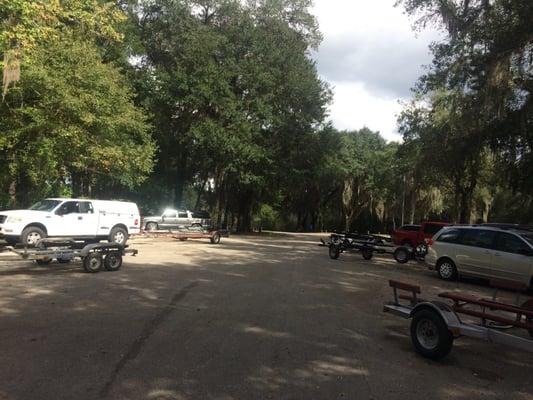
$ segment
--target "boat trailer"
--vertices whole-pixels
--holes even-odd
[[[116,271],[121,268],[123,260],[123,256],[130,254],[134,256],[138,254],[138,250],[116,243],[89,243],[77,241],[73,239],[55,239],[45,238],[36,242],[34,247],[27,247],[21,248],[13,247],[9,247],[10,251],[15,253],[24,259],[33,260],[40,265],[46,265],[50,263],[55,259],[62,264],[68,263],[77,257],[82,260],[83,267],[86,272],[93,273],[99,272],[103,267],[108,271]]]
[[[229,237],[229,230],[207,229],[196,227],[189,227],[176,230],[154,230],[144,231],[141,233],[143,236],[152,238],[169,237],[183,241],[190,239],[209,239],[212,244],[219,244],[222,237]]]
[[[397,246],[380,236],[355,233],[344,232],[342,233],[332,233],[328,241],[321,239],[321,245],[329,247],[329,255],[331,259],[338,259],[341,253],[348,252],[360,252],[365,260],[369,260],[373,258],[374,253],[381,254],[392,254],[395,260],[401,264],[406,263],[410,260],[423,260],[427,252],[427,247],[423,246],[419,246],[414,249],[408,246]]]
[[[533,340],[514,332],[526,329],[533,338],[533,299],[528,300],[520,306],[499,302],[494,299],[477,298],[473,296],[455,292],[444,292],[437,295],[441,298],[452,302],[434,300],[428,301],[419,297],[421,290],[419,286],[401,282],[390,280],[388,285],[393,288],[394,300],[384,305],[383,311],[406,319],[411,319],[410,332],[411,340],[416,351],[425,357],[433,359],[440,359],[446,356],[451,350],[455,339],[464,336],[513,347],[517,349],[533,352]],[[478,322],[463,321],[459,315],[478,318]],[[505,330],[513,330],[513,333],[506,333]],[[410,294],[399,294],[400,290]]]

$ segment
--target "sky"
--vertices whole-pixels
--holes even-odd
[[[401,101],[407,101],[411,96],[410,88],[424,71],[424,66],[432,63],[428,45],[440,36],[436,30],[426,30],[415,33],[412,29],[412,19],[405,15],[401,7],[394,7],[395,0],[315,0],[313,11],[318,20],[324,39],[315,56],[320,76],[332,86],[334,98],[330,108],[330,118],[337,129],[355,130],[365,126],[380,133],[389,141],[402,139],[397,132],[396,119],[402,108]]]

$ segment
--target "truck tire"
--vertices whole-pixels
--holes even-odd
[[[419,354],[427,358],[438,360],[446,356],[450,351],[453,345],[454,338],[441,316],[435,311],[427,308],[423,308],[416,312],[413,317],[410,328],[411,338],[413,345]]]
[[[148,222],[145,226],[145,230],[147,231],[151,231],[158,230],[158,224],[155,222]]]
[[[15,246],[19,241],[19,239],[11,237],[7,238],[4,238],[4,239],[9,246]]]
[[[450,281],[457,279],[457,269],[453,261],[449,259],[445,258],[438,261],[436,267],[439,278]]]
[[[219,244],[221,238],[220,233],[217,232],[216,231],[210,239],[211,243],[214,244]]]
[[[393,254],[394,258],[398,263],[403,264],[408,262],[410,257],[409,252],[407,248],[402,246],[396,249]]]
[[[96,273],[100,271],[102,267],[103,263],[103,259],[101,254],[99,253],[93,252],[95,253],[89,253],[83,260],[83,266],[86,272],[91,273]]]
[[[127,230],[121,227],[114,227],[111,231],[108,240],[111,243],[116,243],[122,246],[124,246],[126,243],[128,239],[128,235]]]
[[[123,259],[122,260],[122,256],[121,252],[116,251],[112,251],[107,254],[104,259],[104,266],[107,271],[111,271],[112,272],[117,271],[121,268]]]
[[[24,229],[21,234],[21,243],[25,245],[34,246],[37,241],[41,239],[43,239],[47,237],[46,233],[40,228],[36,226],[31,226]]]

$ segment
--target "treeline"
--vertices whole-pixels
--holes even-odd
[[[0,207],[21,207],[45,196],[73,196],[132,199],[139,204],[144,213],[160,211],[163,206],[210,210],[218,224],[245,231],[255,227],[302,230],[338,229],[387,230],[401,223],[430,218],[467,222],[482,219],[530,222],[532,210],[530,176],[531,163],[532,7],[527,1],[402,0],[407,11],[421,18],[417,24],[438,23],[448,32],[446,39],[433,45],[434,63],[416,85],[416,95],[398,119],[404,143],[387,143],[380,135],[365,128],[352,132],[338,132],[327,121],[327,108],[332,96],[328,84],[319,78],[311,54],[322,40],[317,23],[310,11],[311,0],[211,0],[79,1],[0,0],[0,46],[3,74],[3,99],[0,105]]]

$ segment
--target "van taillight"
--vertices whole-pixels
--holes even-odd
[[[135,219],[134,224],[136,227],[139,223],[139,220],[137,219]]]

